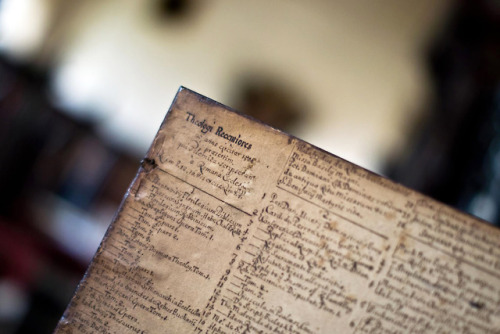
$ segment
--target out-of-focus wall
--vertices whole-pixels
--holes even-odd
[[[402,149],[407,131],[428,94],[428,80],[422,66],[421,54],[429,38],[439,26],[450,5],[448,0],[401,1],[395,0],[369,1],[229,1],[155,1],[113,0],[107,1],[3,0],[2,8],[16,7],[16,29],[5,30],[2,40],[5,51],[54,69],[54,91],[58,102],[77,117],[92,117],[98,120],[101,134],[110,140],[142,154],[147,148],[179,85],[183,85],[219,101],[238,108],[240,103],[237,98],[243,81],[272,82],[287,93],[303,114],[298,123],[286,130],[318,146],[378,172],[387,157]],[[41,34],[31,47],[20,47],[23,36],[22,27],[29,28],[29,22],[39,22]],[[4,21],[14,14],[4,13]]]

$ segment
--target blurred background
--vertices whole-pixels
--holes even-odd
[[[178,89],[180,84],[275,126],[346,159],[498,225],[500,220],[500,9],[499,1],[404,0],[316,1],[276,0],[233,1],[229,0],[0,0],[0,333],[51,333],[83,274]]]

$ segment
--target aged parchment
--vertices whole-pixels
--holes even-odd
[[[186,89],[181,88],[94,259],[58,326],[56,333],[466,333],[500,333],[500,233],[497,229],[276,130],[240,115],[217,103]]]

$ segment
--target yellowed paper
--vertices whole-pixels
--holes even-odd
[[[500,233],[497,229],[276,130],[240,115],[217,103],[186,89],[181,88],[89,269],[58,326],[56,333],[403,333],[500,333]]]

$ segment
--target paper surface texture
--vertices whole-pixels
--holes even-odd
[[[120,208],[75,295],[56,329],[57,333],[408,333],[500,333],[500,233],[498,229],[336,157],[298,139],[241,115],[188,89],[181,88]]]

